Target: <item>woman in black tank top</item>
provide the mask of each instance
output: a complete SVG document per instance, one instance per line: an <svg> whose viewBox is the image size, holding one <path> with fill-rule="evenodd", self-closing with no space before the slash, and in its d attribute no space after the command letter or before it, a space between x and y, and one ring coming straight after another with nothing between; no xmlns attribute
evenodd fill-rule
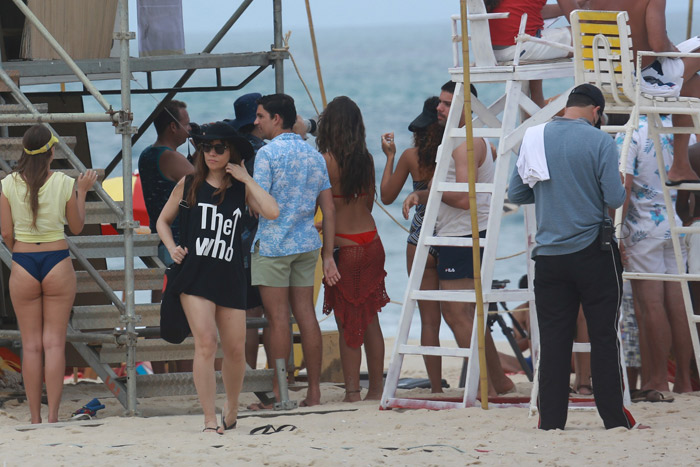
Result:
<svg viewBox="0 0 700 467"><path fill-rule="evenodd" d="M157 223L158 234L175 262L183 264L181 271L171 286L178 292L194 338L195 350L193 365L194 382L204 414L204 431L223 434L225 430L235 428L238 406L238 397L242 386L245 369L244 349L245 333L246 280L241 249L241 218L246 201L252 210L269 219L277 218L279 211L276 201L254 181L245 168L242 160L253 155L252 145L229 126L221 121L209 126L205 134L199 135L201 155L195 161L195 174L179 181L162 211ZM217 349L217 332L220 338L223 353L222 374L227 397L221 416L221 425L217 425L215 404L216 388L214 361ZM187 225L180 225L180 245L175 244L170 226L177 216L181 204L190 210Z"/></svg>

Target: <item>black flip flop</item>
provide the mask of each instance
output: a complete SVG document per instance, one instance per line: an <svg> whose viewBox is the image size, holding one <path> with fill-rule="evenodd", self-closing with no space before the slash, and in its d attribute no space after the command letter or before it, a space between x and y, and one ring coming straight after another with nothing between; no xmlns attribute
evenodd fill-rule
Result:
<svg viewBox="0 0 700 467"><path fill-rule="evenodd" d="M226 406L224 405L222 409L221 416L221 423L223 427L224 431L235 429L237 425L237 420L231 425L227 425L225 419Z"/></svg>
<svg viewBox="0 0 700 467"><path fill-rule="evenodd" d="M215 427L206 427L201 431L204 433L212 432L218 434L218 435L222 435L224 434L218 431L220 427L218 426Z"/></svg>
<svg viewBox="0 0 700 467"><path fill-rule="evenodd" d="M259 434L264 435L268 435L285 431L293 431L297 429L297 427L289 424L278 426L280 427L276 428L272 425L268 425L257 427L250 431L250 435L255 435Z"/></svg>
<svg viewBox="0 0 700 467"><path fill-rule="evenodd" d="M671 187L678 186L682 184L700 184L700 179L690 179L674 180L670 180L670 179L665 182L665 185Z"/></svg>
<svg viewBox="0 0 700 467"><path fill-rule="evenodd" d="M255 435L259 434L264 435L272 434L276 432L274 427L273 426L268 424L268 425L257 427L253 429L250 431L250 435Z"/></svg>
<svg viewBox="0 0 700 467"><path fill-rule="evenodd" d="M291 431L289 432L296 430L297 428L296 426L288 424L287 424L279 426L276 430L275 428L275 433L278 433L284 431Z"/></svg>

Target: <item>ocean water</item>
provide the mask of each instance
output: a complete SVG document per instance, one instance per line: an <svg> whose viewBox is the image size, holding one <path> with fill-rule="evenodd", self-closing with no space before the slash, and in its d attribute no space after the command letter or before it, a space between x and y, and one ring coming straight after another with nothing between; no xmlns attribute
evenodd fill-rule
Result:
<svg viewBox="0 0 700 467"><path fill-rule="evenodd" d="M441 23L409 26L326 29L317 28L316 33L326 93L329 100L338 95L346 95L356 101L363 113L367 134L367 144L374 157L378 184L386 161L380 146L380 135L385 132L394 131L398 153L411 146L411 134L407 128L409 122L421 112L423 101L429 96L439 94L440 86L450 79L448 69L452 64L450 21ZM387 290L393 302L403 302L407 278L405 263L405 230L410 223L401 216L401 202L410 191L409 180L396 202L386 208L397 222L375 206L374 216L386 250ZM233 101L242 94L255 91L265 94L274 92L274 73L268 68L241 92L183 93L178 98L185 101L192 121L202 123L233 117ZM525 242L522 211L504 217L498 243L497 257L517 256L507 259L497 260L493 279L507 279L511 288L517 286L518 279L526 272L526 261L524 256ZM319 109L321 105L308 31L293 31L290 42L290 48ZM120 149L120 138L107 124L89 124L90 144L94 167L105 167ZM236 32L235 27L214 51L219 52L239 52L268 50L272 41L272 30ZM315 116L315 111L290 61L285 61L285 92L295 97L298 112L305 116ZM136 127L144 120L162 95L132 95L132 107ZM380 320L385 336L396 336L401 306L392 302L383 309ZM685 32L685 10L674 10L669 16L669 24L683 24L683 28L668 28L675 41ZM137 166L138 155L148 145L156 140L155 131L151 128L133 147L133 168ZM210 35L188 35L185 41L188 53L201 51L214 32ZM188 84L192 86L214 85L215 77L213 70L202 70L195 73ZM503 89L503 85L478 85L479 97L487 104L493 101ZM180 76L179 71L154 74L154 86L159 87L172 86ZM568 88L574 80L563 79L545 83L545 94L550 97ZM238 84L252 69L222 71L224 84ZM410 338L419 338L420 324L417 311L411 327ZM101 111L91 97L85 97L85 112ZM136 74L131 88L145 87L145 75ZM449 328L443 324L440 337L447 339L453 338ZM333 318L321 322L322 329L333 329L335 325ZM119 96L106 96L116 108L121 108ZM119 83L103 81L101 88L117 88ZM121 165L111 174L121 176ZM183 145L179 150L187 154L187 148ZM138 52L133 43L132 55Z"/></svg>

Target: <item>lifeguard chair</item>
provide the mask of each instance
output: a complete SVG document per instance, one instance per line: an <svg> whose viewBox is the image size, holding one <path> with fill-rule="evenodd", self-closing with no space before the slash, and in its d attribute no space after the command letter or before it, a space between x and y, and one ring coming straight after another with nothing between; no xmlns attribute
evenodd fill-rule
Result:
<svg viewBox="0 0 700 467"><path fill-rule="evenodd" d="M479 378L479 358L476 344L478 333L485 333L475 322L472 332L471 348L449 348L406 345L416 300L452 301L476 303L479 296L475 290L446 291L442 290L419 290L429 246L472 246L472 238L438 237L432 235L442 195L446 191L468 193L468 183L445 183L446 175L453 150L466 139L465 130L458 127L464 101L464 69L460 62L460 43L464 44L464 39L458 32L459 16L452 16L454 66L449 71L456 86L442 142L436 157L436 167L412 270L404 299L398 334L391 361L381 402L382 408L426 408L435 409L468 407L475 405ZM476 183L475 192L488 192L492 194L481 273L481 284L492 284L494 266L512 153L517 151L527 128L546 122L564 108L568 92L563 93L541 108L531 100L526 90L529 80L574 77L574 65L570 59L531 63L519 63L519 51L525 41L539 39L524 35L526 17L522 18L514 62L497 63L490 40L489 20L507 17L507 13L487 13L483 0L467 0L471 47L473 63L469 64L468 73L472 83L505 83L505 92L488 107L472 95L474 137L499 138L493 183ZM431 355L469 358L464 395L461 401L397 398L396 390L404 355ZM539 350L539 339L533 289L534 263L529 259L534 244L535 230L534 206L525 206L526 254L528 289L493 289L483 290L484 309L488 309L488 303L505 302L530 302L533 361ZM530 118L521 118L521 111L528 114Z"/></svg>
<svg viewBox="0 0 700 467"><path fill-rule="evenodd" d="M649 136L652 140L657 154L662 154L661 134L675 133L700 134L700 99L687 97L661 97L645 93L642 88L641 68L641 61L644 56L699 57L699 53L658 53L639 51L635 62L628 13L624 11L595 11L575 10L571 15L576 84L589 83L596 85L602 90L606 101L605 113L617 113L631 116L624 126L602 128L611 131L620 131L626 133L621 153L621 165L625 167L632 133L638 127L640 115L647 115ZM694 315L688 282L700 280L700 275L686 274L679 237L682 233L700 233L700 227L677 227L674 216L668 216L677 267L681 274L623 273L624 279L638 279L672 281L680 282L696 361L700 364L700 343L696 326L700 321L700 316ZM683 184L670 188L666 186L666 170L662 156L657 158L659 173L663 187L666 210L670 213L676 210L669 190L700 190L700 184ZM659 116L663 114L686 114L692 117L693 127L664 127ZM616 215L616 225L620 225L621 208Z"/></svg>

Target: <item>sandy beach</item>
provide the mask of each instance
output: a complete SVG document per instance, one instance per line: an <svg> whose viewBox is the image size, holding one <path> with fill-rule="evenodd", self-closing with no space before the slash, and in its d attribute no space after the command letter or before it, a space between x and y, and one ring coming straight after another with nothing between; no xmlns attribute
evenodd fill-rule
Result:
<svg viewBox="0 0 700 467"><path fill-rule="evenodd" d="M141 417L124 417L121 405L99 384L82 382L76 385L65 385L60 420L68 420L72 412L96 396L106 406L92 422L62 422L57 428L46 425L28 430L29 411L27 405L14 400L6 401L0 412L0 462L2 466L65 465L206 465L511 465L587 465L601 464L624 465L700 465L700 424L696 421L700 408L700 393L680 395L671 403L636 403L630 408L636 419L651 426L649 430L605 430L595 410L570 411L566 431L544 432L535 429L537 418L528 418L528 409L515 407L484 410L477 408L438 411L418 410L379 410L377 401L343 403L344 389L339 385L323 383L321 406L284 411L252 412L244 408L257 400L253 394L241 394L238 428L222 436L201 432L203 421L196 396L140 399ZM462 391L456 388L461 366L459 359L444 359L443 376L451 386L445 396L461 397ZM402 377L425 377L422 359L413 357L405 360ZM270 424L274 426L293 425L297 429L265 435L250 435L250 430ZM522 374L513 376L519 396L529 396L531 385ZM417 397L429 395L426 389L399 391L400 396ZM393 343L387 340L387 367ZM303 391L290 394L293 399L303 399ZM220 395L216 406L222 407L224 398Z"/></svg>

